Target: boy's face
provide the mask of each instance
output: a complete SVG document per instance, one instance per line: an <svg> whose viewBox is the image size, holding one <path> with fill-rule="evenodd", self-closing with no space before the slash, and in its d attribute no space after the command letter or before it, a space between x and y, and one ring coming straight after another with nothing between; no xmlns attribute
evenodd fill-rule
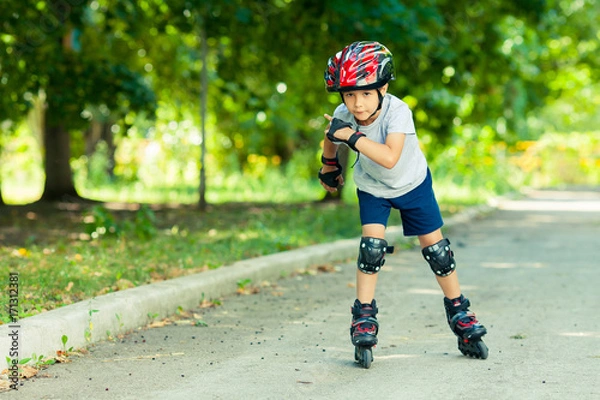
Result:
<svg viewBox="0 0 600 400"><path fill-rule="evenodd" d="M373 114L377 109L379 105L379 97L377 91L379 90L382 96L386 93L388 85L387 84L378 89L366 90L359 90L342 92L342 96L345 104L348 109L353 115L359 124L360 125L368 125L376 119L380 112L380 109L374 116Z"/></svg>

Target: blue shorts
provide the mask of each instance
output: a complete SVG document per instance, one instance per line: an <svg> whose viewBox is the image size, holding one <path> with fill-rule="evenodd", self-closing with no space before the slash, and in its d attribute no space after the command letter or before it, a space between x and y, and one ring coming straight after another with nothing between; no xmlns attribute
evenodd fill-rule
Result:
<svg viewBox="0 0 600 400"><path fill-rule="evenodd" d="M380 224L387 226L388 219L392 208L399 210L403 228L403 232L405 236L416 236L428 234L442 227L443 222L439 207L433 191L431 174L428 168L426 179L417 187L404 195L391 199L379 198L357 189L359 203L361 224Z"/></svg>

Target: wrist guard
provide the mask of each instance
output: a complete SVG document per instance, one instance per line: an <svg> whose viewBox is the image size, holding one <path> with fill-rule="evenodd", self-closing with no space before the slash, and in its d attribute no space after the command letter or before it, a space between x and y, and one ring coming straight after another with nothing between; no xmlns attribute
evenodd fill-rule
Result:
<svg viewBox="0 0 600 400"><path fill-rule="evenodd" d="M347 142L346 142L349 147L356 152L359 152L356 147L356 143L360 138L365 137L367 136L363 133L356 131L355 133L348 138Z"/></svg>
<svg viewBox="0 0 600 400"><path fill-rule="evenodd" d="M345 141L335 137L334 135L336 131L347 127L351 128L352 124L348 122L345 122L337 118L333 118L331 121L329 129L327 133L327 137L331 142L335 144L346 143Z"/></svg>
<svg viewBox="0 0 600 400"><path fill-rule="evenodd" d="M324 157L324 155L321 156L321 161L323 165L332 166L337 166L339 169L339 161L336 153L336 156L333 158L328 158Z"/></svg>
<svg viewBox="0 0 600 400"><path fill-rule="evenodd" d="M330 166L334 166L338 168L337 170L326 173L322 173L320 169L318 175L318 176L321 181L327 185L331 187L336 187L340 184L336 178L342 174L342 167L338 160L337 155L336 157L331 159L323 157L322 155L321 160L324 165Z"/></svg>
<svg viewBox="0 0 600 400"><path fill-rule="evenodd" d="M347 145L356 152L359 152L356 148L356 143L361 137L365 137L366 135L360 132L356 132L352 135L346 140L340 139L334 136L336 131L347 127L351 128L352 124L348 122L345 122L337 118L333 118L331 121L330 127L327 133L327 137L332 143L337 144L343 143Z"/></svg>

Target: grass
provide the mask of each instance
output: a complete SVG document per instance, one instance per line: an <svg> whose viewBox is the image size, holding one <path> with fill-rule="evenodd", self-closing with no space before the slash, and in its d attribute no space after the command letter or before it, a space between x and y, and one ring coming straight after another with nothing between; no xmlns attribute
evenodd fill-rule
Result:
<svg viewBox="0 0 600 400"><path fill-rule="evenodd" d="M213 206L205 213L201 213L193 206L142 208L143 213L138 210L109 209L104 206L90 205L67 209L60 209L42 204L2 208L0 219L0 238L4 244L0 249L0 276L4 277L8 286L9 272L19 272L19 314L21 318L110 292L216 268L236 261L309 245L360 235L356 205L335 205L331 203L273 204L237 203ZM0 301L8 305L8 291L3 291ZM8 309L2 309L2 321L8 322Z"/></svg>

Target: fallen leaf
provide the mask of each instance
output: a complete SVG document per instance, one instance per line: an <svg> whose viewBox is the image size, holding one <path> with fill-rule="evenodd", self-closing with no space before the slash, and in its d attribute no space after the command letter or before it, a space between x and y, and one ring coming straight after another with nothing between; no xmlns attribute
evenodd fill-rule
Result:
<svg viewBox="0 0 600 400"><path fill-rule="evenodd" d="M256 286L249 286L242 288L238 288L236 291L237 294L244 295L250 295L260 293L261 290L260 287Z"/></svg>
<svg viewBox="0 0 600 400"><path fill-rule="evenodd" d="M57 355L56 354L55 361L58 363L68 363L72 361L70 360L69 360L67 352L64 352L60 350L56 351Z"/></svg>
<svg viewBox="0 0 600 400"><path fill-rule="evenodd" d="M189 311L180 311L177 315L176 313L176 317L183 319L185 319L192 318L195 314L188 310Z"/></svg>
<svg viewBox="0 0 600 400"><path fill-rule="evenodd" d="M37 375L38 371L37 369L33 367L28 365L25 365L21 367L22 371L22 377L26 379L30 378L36 375Z"/></svg>
<svg viewBox="0 0 600 400"><path fill-rule="evenodd" d="M0 391L7 391L11 389L10 387L11 383L10 381L0 380Z"/></svg>
<svg viewBox="0 0 600 400"><path fill-rule="evenodd" d="M217 304L213 301L208 300L204 300L200 303L199 308L212 308L217 306Z"/></svg>
<svg viewBox="0 0 600 400"><path fill-rule="evenodd" d="M166 320L159 321L155 321L148 325L149 328L163 327L171 324L171 321L168 319L164 319Z"/></svg>
<svg viewBox="0 0 600 400"><path fill-rule="evenodd" d="M320 272L327 273L332 273L336 272L336 269L334 265L328 264L324 264L326 265L321 265L317 266L317 270Z"/></svg>

